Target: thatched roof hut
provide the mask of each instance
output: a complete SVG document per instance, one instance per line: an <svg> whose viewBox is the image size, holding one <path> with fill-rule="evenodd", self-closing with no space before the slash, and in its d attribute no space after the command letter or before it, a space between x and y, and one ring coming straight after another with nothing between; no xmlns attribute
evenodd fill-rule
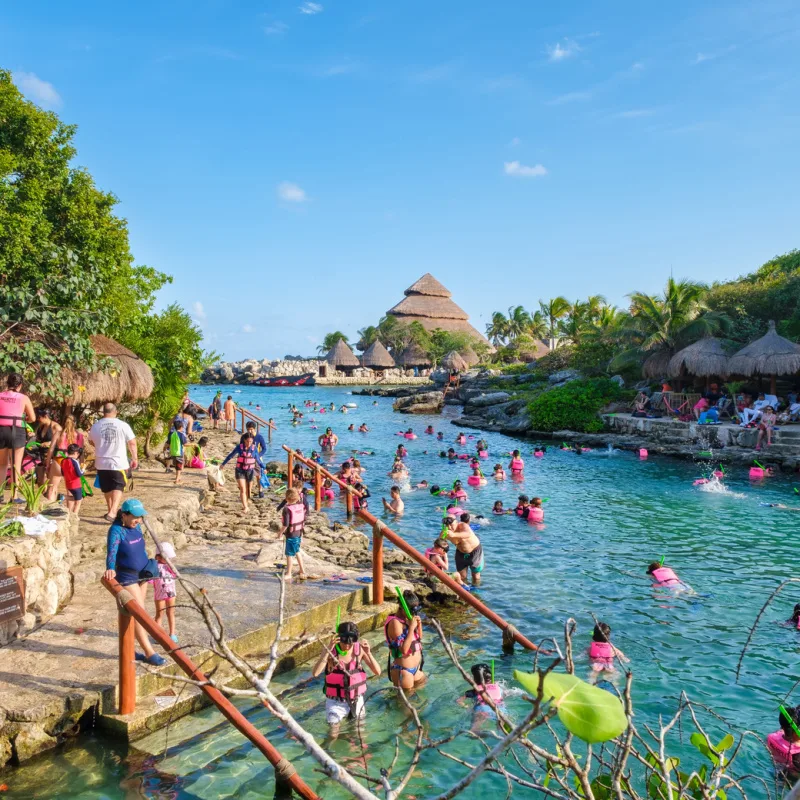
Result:
<svg viewBox="0 0 800 800"><path fill-rule="evenodd" d="M647 357L642 366L642 375L646 378L661 378L668 374L671 355L668 351L658 351Z"/></svg>
<svg viewBox="0 0 800 800"><path fill-rule="evenodd" d="M521 362L530 363L535 361L551 352L551 348L547 342L541 339L535 339L528 337L521 337L517 339L516 346Z"/></svg>
<svg viewBox="0 0 800 800"><path fill-rule="evenodd" d="M65 383L71 387L72 395L64 401L66 406L84 406L97 405L108 402L132 402L147 399L154 389L154 380L150 367L137 355L114 340L102 335L93 335L90 342L98 356L111 358L115 365L109 370L90 373L76 373L69 370L62 374Z"/></svg>
<svg viewBox="0 0 800 800"><path fill-rule="evenodd" d="M403 350L398 359L399 364L406 368L421 367L426 368L431 366L431 361L429 357L421 347L415 343L411 343Z"/></svg>
<svg viewBox="0 0 800 800"><path fill-rule="evenodd" d="M363 366L375 369L381 369L394 368L396 365L394 360L386 348L377 338L374 343L367 348L362 357Z"/></svg>
<svg viewBox="0 0 800 800"><path fill-rule="evenodd" d="M718 377L723 378L728 375L730 357L726 352L722 342L718 338L707 336L682 349L672 357L669 363L667 374L671 377L678 378L685 374L703 377Z"/></svg>
<svg viewBox="0 0 800 800"><path fill-rule="evenodd" d="M729 365L729 373L746 377L771 376L771 393L775 393L776 376L793 375L800 372L800 345L777 334L774 321L770 320L767 334L751 343L731 357Z"/></svg>
<svg viewBox="0 0 800 800"><path fill-rule="evenodd" d="M459 372L464 372L469 369L469 365L463 357L463 356L456 351L450 351L442 360L441 365L448 370Z"/></svg>
<svg viewBox="0 0 800 800"><path fill-rule="evenodd" d="M451 293L435 278L429 272L404 291L405 298L387 312L407 325L417 320L428 332L438 328L446 331L465 333L479 341L486 342L485 337L469 323L469 317L451 298Z"/></svg>
<svg viewBox="0 0 800 800"><path fill-rule="evenodd" d="M351 349L343 339L339 339L334 346L328 353L325 358L329 364L336 368L342 367L347 368L352 368L361 366L360 362Z"/></svg>
<svg viewBox="0 0 800 800"><path fill-rule="evenodd" d="M476 366L480 361L480 359L473 349L470 347L468 347L462 351L461 354L467 364L471 367Z"/></svg>

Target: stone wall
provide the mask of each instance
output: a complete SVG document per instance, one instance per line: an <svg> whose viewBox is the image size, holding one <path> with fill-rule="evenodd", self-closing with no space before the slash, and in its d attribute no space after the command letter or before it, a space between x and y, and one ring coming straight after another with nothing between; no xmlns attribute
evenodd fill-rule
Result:
<svg viewBox="0 0 800 800"><path fill-rule="evenodd" d="M77 532L78 518L71 514L58 520L56 531L40 537L24 536L0 539L0 569L22 566L25 586L26 613L23 618L12 622L0 623L0 646L7 644L11 640L53 617L63 605L71 599L73 591L70 552L72 536Z"/></svg>

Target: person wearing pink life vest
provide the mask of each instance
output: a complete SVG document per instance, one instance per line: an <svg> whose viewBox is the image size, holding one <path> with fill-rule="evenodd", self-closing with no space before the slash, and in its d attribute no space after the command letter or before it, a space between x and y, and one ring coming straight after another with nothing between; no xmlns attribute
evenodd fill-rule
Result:
<svg viewBox="0 0 800 800"><path fill-rule="evenodd" d="M527 510L527 519L529 523L542 523L544 520L544 512L541 498L537 497L532 497Z"/></svg>
<svg viewBox="0 0 800 800"><path fill-rule="evenodd" d="M508 467L512 474L512 476L518 477L522 475L524 468L524 460L521 458L520 451L515 449L512 453L512 457Z"/></svg>
<svg viewBox="0 0 800 800"><path fill-rule="evenodd" d="M496 713L493 707L489 704L489 700L502 711L504 710L504 695L502 687L492 681L492 672L490 666L484 663L479 663L471 667L472 678L477 688L468 690L465 694L465 699L473 701L473 724L487 718L496 718Z"/></svg>
<svg viewBox="0 0 800 800"><path fill-rule="evenodd" d="M375 676L381 675L381 668L374 656L367 641L360 641L357 626L352 622L346 621L339 624L336 632L312 669L312 675L316 677L325 672L324 692L326 697L326 718L333 739L337 736L341 722L349 718L357 720L363 719L366 713L364 699L366 692L367 675L363 665L366 665Z"/></svg>
<svg viewBox="0 0 800 800"><path fill-rule="evenodd" d="M630 661L622 652L611 643L611 628L606 622L598 622L595 626L590 646L587 650L593 671L610 671L614 669L614 660L619 659L626 662Z"/></svg>
<svg viewBox="0 0 800 800"><path fill-rule="evenodd" d="M284 579L287 583L292 581L292 559L296 558L299 569L298 577L301 581L306 579L301 550L302 537L307 513L306 508L297 489L291 488L286 491L285 504L282 510L283 533L285 540L286 571Z"/></svg>
<svg viewBox="0 0 800 800"><path fill-rule="evenodd" d="M653 579L656 585L663 587L683 587L683 583L672 569L657 562L653 562L647 567L647 572Z"/></svg>
<svg viewBox="0 0 800 800"><path fill-rule="evenodd" d="M800 771L800 732L800 706L785 708L788 717L779 711L779 721L780 729L767 735L767 748L778 770L797 776Z"/></svg>
<svg viewBox="0 0 800 800"><path fill-rule="evenodd" d="M254 438L251 434L246 432L240 437L240 442L222 462L220 470L236 455L235 477L239 490L240 499L243 511L248 512L248 502L250 495L250 485L255 475L255 468L257 464L264 472L266 469L254 444Z"/></svg>
<svg viewBox="0 0 800 800"><path fill-rule="evenodd" d="M31 400L20 391L23 383L22 376L16 373L12 373L7 376L7 390L0 393L0 485L5 485L8 471L11 471L11 501L15 499L17 485L21 472L27 436L25 424L35 422L36 416ZM4 497L0 495L0 501L4 501Z"/></svg>

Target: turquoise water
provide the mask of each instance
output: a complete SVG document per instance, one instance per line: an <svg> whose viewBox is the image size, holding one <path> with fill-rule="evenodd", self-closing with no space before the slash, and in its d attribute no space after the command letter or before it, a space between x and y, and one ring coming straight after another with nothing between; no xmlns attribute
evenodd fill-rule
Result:
<svg viewBox="0 0 800 800"><path fill-rule="evenodd" d="M375 456L360 456L373 497L370 508L378 516L381 496L388 495L391 455L401 441L408 447L412 485L423 478L443 486L470 474L465 461L450 464L437 453L453 445L459 452L473 452L476 438L487 438L491 452L487 467L510 460L503 454L519 445L527 462L524 479L469 490L468 511L487 515L490 524L479 531L487 558L480 598L533 640L560 635L568 615L578 620L577 652L589 645L593 614L612 625L614 643L631 658L638 726L673 713L681 690L712 708L730 723L704 718L712 737L749 728L764 736L776 728L777 706L797 678L799 633L775 624L788 616L800 592L787 589L764 618L745 662L740 684L734 684L734 670L749 627L764 600L783 578L796 574L794 552L799 516L759 505L764 502L800 503L789 477L778 477L751 486L745 468L729 468L725 491L710 491L691 485L706 466L653 457L643 462L630 453L594 452L582 455L550 449L542 460L531 457L531 444L475 430L463 449L455 445L457 408L448 407L442 417L419 417L393 414L390 399L351 396L346 388L276 389L221 387L240 402L280 425L271 450L278 459L283 441L309 454L327 424L341 437L334 464L355 450L375 450ZM272 796L271 768L239 735L220 724L217 712L208 710L173 727L173 741L194 734L164 760L118 746L94 735L5 776L12 797L110 798L114 797L251 798ZM432 739L471 724L470 711L455 701L465 688L428 630L425 666L432 680L414 699ZM518 649L513 656L503 655L499 631L469 608L460 608L442 619L458 646L464 665L495 658L498 678L512 686L512 669L530 669L531 655ZM392 693L380 690L368 700L367 763L372 774L392 758L396 733L410 743L414 732ZM423 490L405 492L406 515L390 525L421 550L439 533L442 502ZM464 768L427 754L409 792L422 798L453 784ZM490 517L492 503L499 498L510 508L520 492L547 497L545 525L532 526L510 517ZM320 740L326 732L320 683L314 683L294 693L288 705ZM661 555L698 594L679 597L653 591L643 570ZM307 399L359 405L347 414L307 412L303 425L289 426L287 404ZM738 771L773 778L769 757L752 739L744 745ZM289 758L300 756L298 748L261 709L247 712ZM331 749L338 758L364 764L357 734L346 727ZM328 798L341 796L315 772L309 758L299 757L296 763L303 776ZM504 795L506 782L484 775L464 797ZM451 747L463 758L477 758L482 747L466 740ZM191 398L207 406L215 390L210 387L194 387ZM309 675L306 669L279 677L280 686L290 686ZM513 695L507 703L513 716L525 714L525 703ZM700 762L676 741L671 751L698 766ZM393 434L411 425L420 438L410 442ZM364 422L372 429L369 434L348 433L347 425ZM445 434L444 443L422 433L429 423ZM339 498L327 510L333 520L345 518ZM578 655L576 672L589 675L586 657ZM369 683L372 692L386 687L384 676ZM381 646L378 659L385 665L386 650Z"/></svg>

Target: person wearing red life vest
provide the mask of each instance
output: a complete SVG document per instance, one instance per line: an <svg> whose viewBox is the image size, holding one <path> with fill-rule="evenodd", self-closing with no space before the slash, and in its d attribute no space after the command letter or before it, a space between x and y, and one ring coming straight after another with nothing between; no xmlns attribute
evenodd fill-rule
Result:
<svg viewBox="0 0 800 800"><path fill-rule="evenodd" d="M795 777L800 773L800 733L800 706L795 707L787 707L785 710L788 717L780 710L779 715L779 721L780 729L767 735L767 748L772 757L777 770Z"/></svg>
<svg viewBox="0 0 800 800"><path fill-rule="evenodd" d="M11 471L11 501L15 499L17 483L21 474L23 456L27 437L25 424L34 422L36 417L31 400L20 391L23 383L21 375L12 372L7 378L7 390L0 393L0 486L7 482L7 472ZM0 501L4 501L4 497L0 495Z"/></svg>
<svg viewBox="0 0 800 800"><path fill-rule="evenodd" d="M240 442L223 461L220 466L220 470L235 456L237 457L235 471L235 476L238 487L243 510L247 512L250 493L250 485L254 477L256 464L265 472L266 468L254 444L254 439L251 433L244 433L241 437Z"/></svg>
<svg viewBox="0 0 800 800"><path fill-rule="evenodd" d="M286 572L284 578L285 582L292 582L292 559L296 558L299 569L298 577L301 581L306 579L301 551L301 545L307 511L298 489L292 488L286 491L285 504L282 511L283 533L285 540Z"/></svg>
<svg viewBox="0 0 800 800"><path fill-rule="evenodd" d="M330 728L331 737L335 737L338 733L341 722L348 718L359 720L363 719L365 715L364 697L366 693L367 675L363 665L366 665L375 676L381 675L381 668L371 651L369 643L365 641L359 641L359 631L353 622L346 621L340 623L336 632L312 669L312 675L316 677L325 672L326 719Z"/></svg>
<svg viewBox="0 0 800 800"><path fill-rule="evenodd" d="M83 473L79 461L81 449L76 443L68 445L66 454L61 463L61 474L64 479L67 496L66 501L66 509L78 515L83 496Z"/></svg>

